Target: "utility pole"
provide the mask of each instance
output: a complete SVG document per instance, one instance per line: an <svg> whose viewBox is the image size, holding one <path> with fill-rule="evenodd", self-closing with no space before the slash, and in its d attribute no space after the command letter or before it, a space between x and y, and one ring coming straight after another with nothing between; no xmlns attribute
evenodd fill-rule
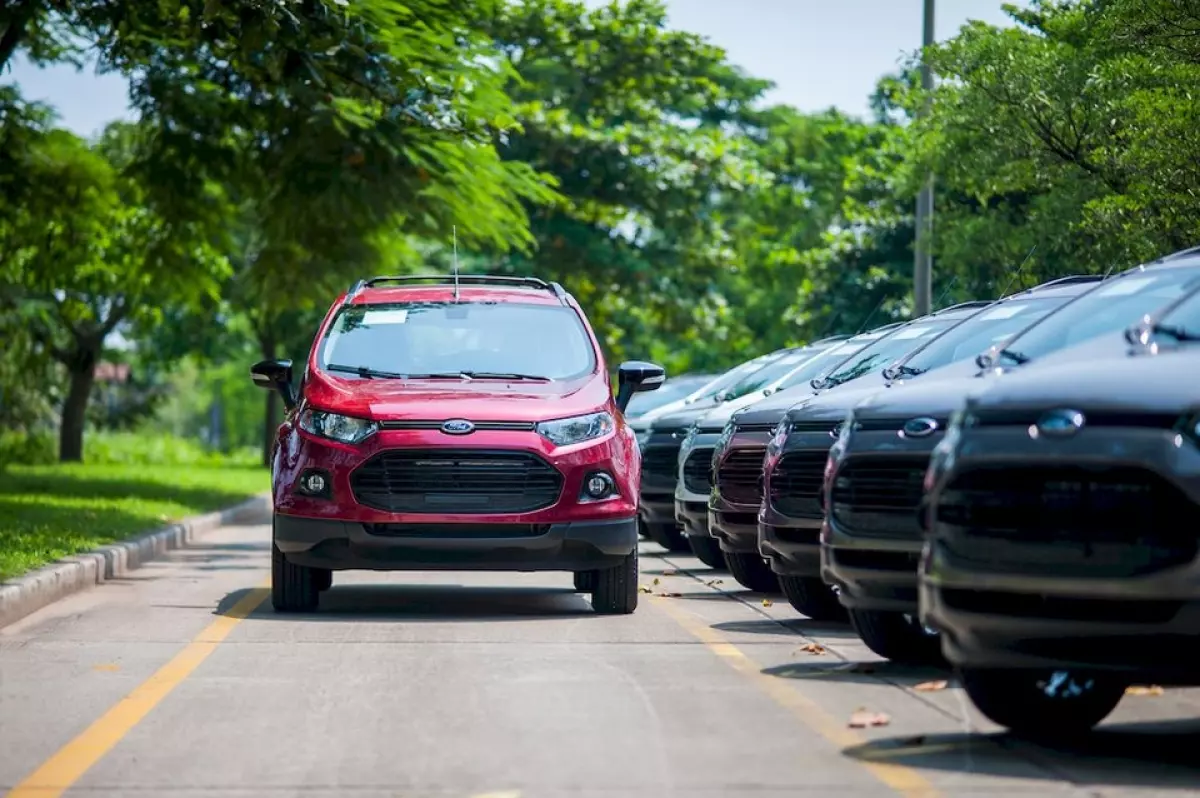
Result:
<svg viewBox="0 0 1200 798"><path fill-rule="evenodd" d="M915 316L931 313L932 273L931 239L934 204L934 176L929 172L917 198L915 226L916 240L914 251L914 294ZM935 0L924 0L923 23L923 48L928 48L934 41ZM923 51L920 68L922 89L928 93L933 87L933 76ZM929 113L929 101L927 98L919 112L923 115Z"/></svg>

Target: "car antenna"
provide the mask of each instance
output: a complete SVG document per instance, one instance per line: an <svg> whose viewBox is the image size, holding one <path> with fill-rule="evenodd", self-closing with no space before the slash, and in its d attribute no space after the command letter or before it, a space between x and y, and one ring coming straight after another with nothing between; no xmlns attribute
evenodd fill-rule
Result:
<svg viewBox="0 0 1200 798"><path fill-rule="evenodd" d="M459 297L459 271L457 251L456 224L452 228L453 265L454 287L454 301L458 303Z"/></svg>
<svg viewBox="0 0 1200 798"><path fill-rule="evenodd" d="M876 306L866 318L856 333L856 335L862 333L868 324L879 310L886 299L886 295L881 297Z"/></svg>
<svg viewBox="0 0 1200 798"><path fill-rule="evenodd" d="M1008 284L1005 288L1004 292L1000 295L1000 300L1006 296L1007 296L1013 284L1020 275L1038 246L1035 244L1010 279Z"/></svg>
<svg viewBox="0 0 1200 798"><path fill-rule="evenodd" d="M947 286L939 297L936 303L936 306L940 306L956 283L958 275L954 275L951 281Z"/></svg>

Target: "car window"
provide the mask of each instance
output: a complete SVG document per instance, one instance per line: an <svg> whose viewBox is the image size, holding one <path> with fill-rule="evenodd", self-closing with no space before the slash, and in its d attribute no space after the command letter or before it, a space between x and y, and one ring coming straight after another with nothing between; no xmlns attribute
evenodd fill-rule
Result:
<svg viewBox="0 0 1200 798"><path fill-rule="evenodd" d="M631 398L626 409L625 416L630 418L684 397L696 387L695 381L690 380L677 383L673 383L669 380L656 390L637 393Z"/></svg>
<svg viewBox="0 0 1200 798"><path fill-rule="evenodd" d="M822 352L793 370L781 380L777 390L782 391L791 388L808 384L814 379L822 375L825 371L861 350L867 343L859 341L848 340Z"/></svg>
<svg viewBox="0 0 1200 798"><path fill-rule="evenodd" d="M791 370L805 361L813 357L811 350L795 350L787 353L748 375L729 388L725 393L726 400L739 398L757 390L761 390L785 375Z"/></svg>
<svg viewBox="0 0 1200 798"><path fill-rule="evenodd" d="M863 349L859 354L840 366L826 378L829 386L838 385L872 373L876 373L948 327L958 320L953 318L940 317L913 323L891 331L877 341Z"/></svg>
<svg viewBox="0 0 1200 798"><path fill-rule="evenodd" d="M1200 291L1197 291L1155 320L1158 324L1167 326L1188 336L1200 336Z"/></svg>
<svg viewBox="0 0 1200 798"><path fill-rule="evenodd" d="M318 364L328 370L332 366L369 369L375 371L404 374L444 374L465 371L527 375L559 380L591 374L597 363L592 343L578 314L570 307L511 303L423 302L358 305L348 306L339 311L319 349Z"/></svg>
<svg viewBox="0 0 1200 798"><path fill-rule="evenodd" d="M1132 272L1109 279L1028 328L1007 343L1001 354L1002 359L1010 363L1021 363L1086 341L1109 332L1117 332L1187 293L1200 280L1200 267L1172 266Z"/></svg>
<svg viewBox="0 0 1200 798"><path fill-rule="evenodd" d="M906 358L903 364L910 373L921 373L976 356L994 346L1002 344L1013 335L1049 313L1063 306L1073 296L1059 295L1001 302L985 309L932 340Z"/></svg>
<svg viewBox="0 0 1200 798"><path fill-rule="evenodd" d="M767 364L783 356L784 352L773 352L766 355L762 355L738 365L714 379L684 399L689 403L705 400L711 400L722 394L732 385Z"/></svg>

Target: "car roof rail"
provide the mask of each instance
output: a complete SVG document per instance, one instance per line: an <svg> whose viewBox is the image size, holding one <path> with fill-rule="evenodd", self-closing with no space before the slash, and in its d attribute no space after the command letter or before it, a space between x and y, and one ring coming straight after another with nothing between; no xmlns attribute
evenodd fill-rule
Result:
<svg viewBox="0 0 1200 798"><path fill-rule="evenodd" d="M967 309L984 307L992 304L997 300L971 300L945 307L930 313L929 316L934 316L953 311Z"/></svg>
<svg viewBox="0 0 1200 798"><path fill-rule="evenodd" d="M806 344L806 346L814 346L824 344L831 344L847 340L852 336L848 334L836 334L819 339Z"/></svg>
<svg viewBox="0 0 1200 798"><path fill-rule="evenodd" d="M527 287L550 292L559 299L562 304L567 305L569 296L561 284L552 281L548 282L535 277L523 277L503 275L468 274L451 275L426 274L422 275L387 275L358 280L346 294L346 304L351 301L364 289L390 283L395 284L403 284L419 282L431 282L444 285L464 284Z"/></svg>
<svg viewBox="0 0 1200 798"><path fill-rule="evenodd" d="M1168 261L1200 255L1200 246L1195 246L1183 249L1163 256L1151 262L1161 262Z"/></svg>
<svg viewBox="0 0 1200 798"><path fill-rule="evenodd" d="M1022 293L1058 286L1103 281L1106 275L1089 275L1079 274L1077 275L1070 275L1058 278L1045 282L1024 290Z"/></svg>

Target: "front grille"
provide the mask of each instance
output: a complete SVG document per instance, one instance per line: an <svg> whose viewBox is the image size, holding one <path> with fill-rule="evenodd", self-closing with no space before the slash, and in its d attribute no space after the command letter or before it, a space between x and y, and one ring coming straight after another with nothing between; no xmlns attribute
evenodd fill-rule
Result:
<svg viewBox="0 0 1200 798"><path fill-rule="evenodd" d="M916 539L921 536L917 513L923 494L923 481L929 458L925 456L906 456L862 456L849 458L839 470L832 488L832 516L845 531L870 536L895 537Z"/></svg>
<svg viewBox="0 0 1200 798"><path fill-rule="evenodd" d="M368 534L384 537L420 539L500 539L538 537L546 534L550 528L550 524L471 524L453 523L431 524L401 524L369 523L364 525Z"/></svg>
<svg viewBox="0 0 1200 798"><path fill-rule="evenodd" d="M789 517L801 518L820 517L821 513L819 502L828 453L828 449L792 451L784 454L776 465L771 478L771 505L778 512Z"/></svg>
<svg viewBox="0 0 1200 798"><path fill-rule="evenodd" d="M451 450L418 450L398 449L381 452L366 462L351 475L351 485L355 498L360 504L389 512L467 514L530 512L550 506L558 500L564 482L561 473L533 453L510 451Z"/></svg>
<svg viewBox="0 0 1200 798"><path fill-rule="evenodd" d="M1172 484L1151 471L1135 467L1105 468L1016 464L977 468L961 473L946 486L937 507L938 534L952 557L972 561L994 570L1084 576L1135 576L1191 562L1197 554L1197 531L1200 527L1200 508Z"/></svg>
<svg viewBox="0 0 1200 798"><path fill-rule="evenodd" d="M712 462L713 450L709 448L697 449L690 453L683 466L683 479L685 488L690 492L707 495L711 491L712 485Z"/></svg>
<svg viewBox="0 0 1200 798"><path fill-rule="evenodd" d="M672 444L649 446L642 451L642 471L644 476L663 478L673 481L677 473L679 451L681 447L679 441Z"/></svg>
<svg viewBox="0 0 1200 798"><path fill-rule="evenodd" d="M734 450L721 463L717 473L717 482L722 498L731 503L757 506L762 500L762 470L765 447L748 447Z"/></svg>

